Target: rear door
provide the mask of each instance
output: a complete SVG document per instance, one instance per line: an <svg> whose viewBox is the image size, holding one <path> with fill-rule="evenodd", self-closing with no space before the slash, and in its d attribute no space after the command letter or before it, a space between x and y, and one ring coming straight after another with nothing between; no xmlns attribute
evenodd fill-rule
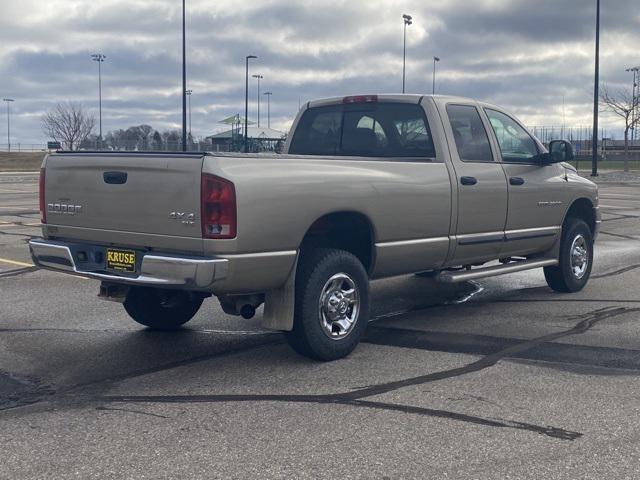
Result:
<svg viewBox="0 0 640 480"><path fill-rule="evenodd" d="M568 191L564 168L560 164L541 165L537 158L542 149L538 143L516 119L497 109L485 107L484 109L492 128L492 133L500 151L502 166L508 181L508 189L509 205L505 230L505 241L502 252L503 256L528 254L550 248L560 232L560 227L566 207L565 200Z"/></svg>
<svg viewBox="0 0 640 480"><path fill-rule="evenodd" d="M185 238L184 250L202 251L200 216L200 187L203 156L184 154L119 154L103 153L95 154L70 153L49 156L46 161L45 202L47 206L47 230L50 235L107 244L119 244L162 249L166 245L181 245L174 238Z"/></svg>
<svg viewBox="0 0 640 480"><path fill-rule="evenodd" d="M458 202L455 252L449 263L455 265L491 260L498 257L504 237L504 228L507 212L507 186L505 176L497 157L492 150L487 131L488 126L481 116L477 104L464 103L448 103L444 105L444 125L448 140L452 163L456 174L455 178Z"/></svg>

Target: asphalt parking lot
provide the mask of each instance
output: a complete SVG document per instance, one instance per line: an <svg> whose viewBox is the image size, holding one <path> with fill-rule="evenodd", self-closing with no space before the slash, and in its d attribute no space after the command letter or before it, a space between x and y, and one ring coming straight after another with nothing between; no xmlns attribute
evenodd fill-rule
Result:
<svg viewBox="0 0 640 480"><path fill-rule="evenodd" d="M130 320L119 304L97 300L98 282L33 269L25 242L39 233L36 174L0 174L0 478L297 478L637 478L640 474L640 199L640 184L601 184L602 232L598 239L593 277L584 291L571 295L552 293L538 270L448 287L414 276L374 282L374 316L365 341L349 358L331 363L315 363L291 352L279 334L259 329L260 317L246 321L225 315L211 298L183 331L171 333L148 332Z"/></svg>

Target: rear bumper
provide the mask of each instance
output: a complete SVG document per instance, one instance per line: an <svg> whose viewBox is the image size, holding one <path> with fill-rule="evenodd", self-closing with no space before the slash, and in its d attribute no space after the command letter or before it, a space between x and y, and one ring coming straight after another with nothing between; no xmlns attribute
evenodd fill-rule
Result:
<svg viewBox="0 0 640 480"><path fill-rule="evenodd" d="M228 260L224 258L208 258L144 253L139 264L138 274L134 275L121 274L105 271L104 266L94 262L79 262L78 255L86 250L92 251L96 248L86 244L79 244L53 241L41 239L36 239L29 242L29 247L33 261L38 267L104 281L134 285L204 291L211 290L214 282L225 279L228 271Z"/></svg>

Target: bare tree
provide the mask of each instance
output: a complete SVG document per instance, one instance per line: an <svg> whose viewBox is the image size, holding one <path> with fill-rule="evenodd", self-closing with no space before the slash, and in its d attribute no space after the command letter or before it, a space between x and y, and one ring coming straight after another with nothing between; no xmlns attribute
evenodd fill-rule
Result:
<svg viewBox="0 0 640 480"><path fill-rule="evenodd" d="M624 171L628 173L629 169L628 160L629 162L629 132L640 124L640 116L633 114L637 111L640 100L640 97L635 97L630 89L618 89L612 93L604 85L601 87L600 102L604 105L606 109L623 119L625 123L624 136Z"/></svg>
<svg viewBox="0 0 640 480"><path fill-rule="evenodd" d="M55 108L44 115L42 119L42 128L44 133L54 140L63 143L64 147L69 150L77 149L80 145L91 133L95 125L95 118L93 114L89 114L84 111L80 103L68 102L57 104Z"/></svg>

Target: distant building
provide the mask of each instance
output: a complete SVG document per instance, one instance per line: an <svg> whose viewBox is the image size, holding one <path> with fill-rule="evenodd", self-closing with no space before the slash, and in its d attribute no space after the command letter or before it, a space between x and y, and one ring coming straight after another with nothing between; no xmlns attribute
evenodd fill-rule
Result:
<svg viewBox="0 0 640 480"><path fill-rule="evenodd" d="M273 151L277 149L278 143L283 143L286 137L286 133L281 131L265 127L248 126L248 142L250 151ZM244 134L244 126L240 125L239 127L228 130L206 137L207 142L211 145L211 151L237 151L242 150Z"/></svg>

